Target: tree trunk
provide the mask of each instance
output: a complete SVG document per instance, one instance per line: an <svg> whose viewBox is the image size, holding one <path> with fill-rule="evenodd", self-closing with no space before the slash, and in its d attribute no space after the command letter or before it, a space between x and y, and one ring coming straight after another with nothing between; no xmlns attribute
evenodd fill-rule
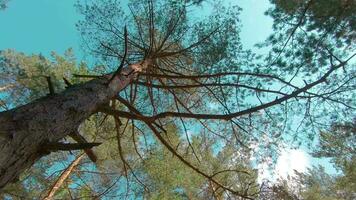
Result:
<svg viewBox="0 0 356 200"><path fill-rule="evenodd" d="M80 124L91 115L96 112L99 107L106 104L132 81L136 76L136 72L143 70L150 63L146 62L132 64L125 68L107 85L110 75L89 81L83 84L72 86L61 93L41 98L26 105L15 108L11 110L0 113L0 189L10 182L16 181L21 172L33 165L35 161L49 153L40 148L48 142L55 142L65 137L69 134L77 130Z"/></svg>

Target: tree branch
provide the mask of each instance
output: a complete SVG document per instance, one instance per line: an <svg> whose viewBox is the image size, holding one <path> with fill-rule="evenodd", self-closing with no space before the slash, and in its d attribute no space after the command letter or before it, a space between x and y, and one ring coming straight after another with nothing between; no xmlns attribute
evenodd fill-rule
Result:
<svg viewBox="0 0 356 200"><path fill-rule="evenodd" d="M85 138L77 132L70 134L69 136L79 144L89 144ZM97 161L97 157L94 152L93 152L91 148L85 148L84 151L90 159L91 161L95 163Z"/></svg>
<svg viewBox="0 0 356 200"><path fill-rule="evenodd" d="M298 97L298 95L302 93L323 82L325 82L327 77L334 71L345 65L352 57L356 55L356 54L352 55L347 61L343 62L336 66L329 69L322 77L315 81L300 88L289 94L282 96L284 97L277 98L273 101L257 106L237 112L226 114L196 114L190 113L168 112L163 112L156 115L150 116L146 116L130 113L123 111L112 110L111 108L106 108L104 107L100 110L109 114L113 114L128 118L152 122L160 118L173 117L191 118L198 119L211 119L230 120L233 118L252 113L277 105L292 98Z"/></svg>
<svg viewBox="0 0 356 200"><path fill-rule="evenodd" d="M81 154L65 169L53 185L47 194L43 199L44 200L52 200L54 196L58 189L62 186L64 182L69 176L73 171L76 166L78 165L82 158L83 158L84 154Z"/></svg>
<svg viewBox="0 0 356 200"><path fill-rule="evenodd" d="M122 58L121 62L119 66L110 79L109 79L108 84L108 86L115 77L116 76L120 73L122 68L123 68L127 54L128 50L128 38L127 29L125 25L124 32L124 36L125 40L124 47L124 54Z"/></svg>
<svg viewBox="0 0 356 200"><path fill-rule="evenodd" d="M94 147L97 146L101 145L103 143L68 143L56 142L54 143L48 143L44 145L43 144L42 150L51 152L58 151L63 151L78 150L89 149Z"/></svg>

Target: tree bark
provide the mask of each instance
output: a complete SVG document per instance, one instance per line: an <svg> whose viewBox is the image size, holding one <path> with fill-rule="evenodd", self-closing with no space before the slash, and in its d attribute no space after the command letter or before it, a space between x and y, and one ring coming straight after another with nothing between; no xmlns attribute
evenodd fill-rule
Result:
<svg viewBox="0 0 356 200"><path fill-rule="evenodd" d="M11 110L0 113L0 189L10 182L13 182L17 180L21 172L30 167L40 158L49 153L40 148L49 142L55 142L63 138L77 130L80 124L98 110L99 107L106 104L122 90L135 78L138 71L142 71L150 63L147 61L132 64L122 69L120 74L117 75L107 84L112 75L107 75L102 78L94 79L83 84L75 85L58 94L51 95L37 100L26 105L15 108Z"/></svg>

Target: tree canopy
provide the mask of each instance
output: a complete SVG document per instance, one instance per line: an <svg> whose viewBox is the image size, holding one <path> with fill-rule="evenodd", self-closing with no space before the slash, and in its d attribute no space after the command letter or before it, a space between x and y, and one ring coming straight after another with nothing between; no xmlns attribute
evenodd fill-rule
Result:
<svg viewBox="0 0 356 200"><path fill-rule="evenodd" d="M3 10L7 8L7 5L9 0L0 0L0 10Z"/></svg>
<svg viewBox="0 0 356 200"><path fill-rule="evenodd" d="M68 49L63 56L53 52L50 59L40 55L27 55L11 50L0 51L0 60L0 123L9 123L0 129L0 134L5 135L0 141L6 151L0 148L0 152L18 152L7 146L26 133L31 136L37 130L53 132L37 136L41 142L34 144L28 157L34 160L41 159L19 177L20 182L7 185L3 191L3 197L22 198L44 198L58 182L65 183L54 194L56 198L70 198L98 199L103 198L192 199L264 199L273 198L288 199L305 198L314 199L332 196L328 188L336 188L335 193L354 180L355 129L354 125L355 97L355 77L354 48L355 32L355 1L312 1L289 1L271 0L273 7L265 13L274 19L273 34L257 46L269 49L268 55L259 55L243 47L240 37L241 22L239 16L241 8L217 2L174 0L150 0L146 1L132 0L126 4L116 0L77 2L76 6L83 18L76 24L82 38L83 49L96 61L94 66L77 62L72 50ZM258 171L256 167L259 163L274 161L283 146L311 145L317 141L319 145L313 155L320 157L331 157L343 175L335 178L316 168L305 174L299 174L293 182L306 186L299 191L292 191L286 183L275 186L257 182ZM55 110L65 110L50 125L45 121L34 124L30 120L25 132L17 133L8 118L20 124L29 119L23 112L46 105L54 105L52 101L58 102ZM9 173L5 157L0 162L1 174ZM346 198L352 198L355 192L351 186L342 191ZM83 150L89 157L80 157L74 150ZM59 175L62 170L69 172L69 176ZM0 179L0 187L8 183ZM316 192L322 193L317 197L312 195ZM57 121L69 124L56 125ZM210 10L201 14L201 9Z"/></svg>

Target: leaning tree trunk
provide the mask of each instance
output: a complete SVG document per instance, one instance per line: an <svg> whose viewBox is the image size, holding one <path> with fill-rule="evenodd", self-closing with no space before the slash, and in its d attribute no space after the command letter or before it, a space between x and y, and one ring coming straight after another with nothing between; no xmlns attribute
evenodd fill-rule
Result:
<svg viewBox="0 0 356 200"><path fill-rule="evenodd" d="M122 70L120 74L116 75L108 84L109 75L105 77L95 79L79 85L75 85L58 94L51 95L37 100L26 105L7 111L0 113L0 189L10 182L16 181L22 171L30 167L40 158L46 154L46 150L42 148L48 143L55 142L76 131L79 125L86 119L98 110L99 107L107 103L133 80L137 71L147 67L148 62L143 62L130 65Z"/></svg>

